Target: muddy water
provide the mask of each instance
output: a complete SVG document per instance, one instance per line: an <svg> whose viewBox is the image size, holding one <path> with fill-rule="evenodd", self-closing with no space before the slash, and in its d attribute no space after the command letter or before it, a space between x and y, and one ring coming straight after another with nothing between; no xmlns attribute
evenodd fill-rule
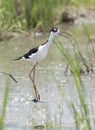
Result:
<svg viewBox="0 0 95 130"><path fill-rule="evenodd" d="M52 130L58 130L62 128L65 128L65 130L69 130L73 129L74 130L74 122L69 108L68 105L70 101L75 99L78 101L77 91L75 85L73 78L70 73L66 74L64 72L66 68L66 62L57 48L56 45L52 44L46 59L39 63L36 69L36 83L38 87L41 97L41 102L39 103L35 103L31 101L33 100L35 96L31 81L30 80L28 76L28 75L30 71L33 66L33 63L24 61L13 61L15 58L23 54L29 50L31 48L42 43L47 40L48 34L44 34L46 35L37 36L31 37L33 36L17 36L13 39L8 42L5 47L0 50L0 72L4 72L12 74L18 82L19 83L15 83L11 78L6 75L2 74L0 74L0 109L2 105L3 95L7 83L8 83L10 87L10 91L7 109L5 121L5 126L6 126L5 130L34 130L45 129L47 125L50 128L47 128L47 129ZM94 73L90 75L86 75L82 76L88 95L92 100L94 104L95 102L95 94L94 96L95 88L95 75ZM64 46L69 47L68 44L70 45L69 41L60 37L58 38L63 41L64 39Z"/></svg>

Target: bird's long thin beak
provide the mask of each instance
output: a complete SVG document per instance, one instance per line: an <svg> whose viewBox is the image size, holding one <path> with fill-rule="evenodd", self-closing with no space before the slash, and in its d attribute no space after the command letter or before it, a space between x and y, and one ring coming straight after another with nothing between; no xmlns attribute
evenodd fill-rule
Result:
<svg viewBox="0 0 95 130"><path fill-rule="evenodd" d="M68 38L68 36L60 32L59 31L59 35L61 35Z"/></svg>

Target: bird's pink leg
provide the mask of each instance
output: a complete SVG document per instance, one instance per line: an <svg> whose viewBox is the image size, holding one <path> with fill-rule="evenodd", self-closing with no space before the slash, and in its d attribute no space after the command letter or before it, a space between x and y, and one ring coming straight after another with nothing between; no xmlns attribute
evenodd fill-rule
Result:
<svg viewBox="0 0 95 130"><path fill-rule="evenodd" d="M29 74L29 76L33 84L33 85L35 92L36 98L33 100L36 102L40 101L40 95L38 90L35 84L35 68L37 64L37 62L33 67ZM33 77L32 75L33 72Z"/></svg>

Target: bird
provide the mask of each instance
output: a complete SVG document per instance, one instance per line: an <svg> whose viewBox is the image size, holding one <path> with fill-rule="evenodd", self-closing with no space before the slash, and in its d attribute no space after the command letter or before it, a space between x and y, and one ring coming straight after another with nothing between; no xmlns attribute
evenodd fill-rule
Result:
<svg viewBox="0 0 95 130"><path fill-rule="evenodd" d="M53 27L50 32L50 34L48 40L44 43L40 45L29 50L28 52L21 56L15 59L16 60L25 60L30 61L34 63L34 65L31 70L29 74L29 78L31 79L34 89L35 93L35 97L32 101L36 102L40 102L40 94L36 86L35 81L35 69L38 63L39 62L44 59L47 55L49 48L55 36L59 34L60 35L65 36L63 37L67 36L65 35L62 33L61 33L59 28L55 27Z"/></svg>

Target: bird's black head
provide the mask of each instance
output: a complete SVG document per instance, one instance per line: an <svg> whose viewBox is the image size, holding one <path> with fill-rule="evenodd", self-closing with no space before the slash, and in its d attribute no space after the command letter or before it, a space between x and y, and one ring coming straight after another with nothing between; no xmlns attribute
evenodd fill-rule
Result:
<svg viewBox="0 0 95 130"><path fill-rule="evenodd" d="M67 36L61 33L59 28L55 27L51 29L51 35L56 36L54 35L58 35L58 34L63 36L66 37L67 37Z"/></svg>
<svg viewBox="0 0 95 130"><path fill-rule="evenodd" d="M55 33L59 31L60 30L56 27L55 27L51 29L52 30L50 31Z"/></svg>

